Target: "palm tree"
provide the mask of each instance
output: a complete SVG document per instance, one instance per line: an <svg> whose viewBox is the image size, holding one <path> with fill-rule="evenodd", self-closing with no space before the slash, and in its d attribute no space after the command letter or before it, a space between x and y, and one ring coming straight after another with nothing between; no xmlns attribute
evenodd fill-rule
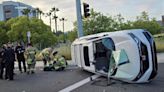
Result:
<svg viewBox="0 0 164 92"><path fill-rule="evenodd" d="M26 15L28 19L29 17L29 13L31 13L31 10L27 8L25 9L22 10L24 11L21 11L23 15Z"/></svg>
<svg viewBox="0 0 164 92"><path fill-rule="evenodd" d="M36 10L36 16L39 20L39 13L40 9L38 8L34 9Z"/></svg>
<svg viewBox="0 0 164 92"><path fill-rule="evenodd" d="M55 21L55 30L57 34L57 20L58 16L53 16L52 20L53 18Z"/></svg>
<svg viewBox="0 0 164 92"><path fill-rule="evenodd" d="M51 29L51 14L52 16L51 12L45 14L48 16L49 16L50 24L50 31Z"/></svg>
<svg viewBox="0 0 164 92"><path fill-rule="evenodd" d="M23 15L27 16L27 20L29 20L29 14L30 14L32 10L27 8L25 9L24 9L21 11ZM22 30L20 34L20 39L21 43L23 43L24 44Z"/></svg>
<svg viewBox="0 0 164 92"><path fill-rule="evenodd" d="M65 44L65 39L64 28L64 22L67 20L65 18L61 18L60 21L62 21L63 25L63 30L64 42Z"/></svg>
<svg viewBox="0 0 164 92"><path fill-rule="evenodd" d="M57 20L58 16L56 14L57 11L58 13L59 9L55 7L54 6L51 10L51 12L55 13L54 14L53 18L55 21L55 29L57 33Z"/></svg>
<svg viewBox="0 0 164 92"><path fill-rule="evenodd" d="M38 19L41 19L41 16L44 15L43 11L42 11L38 8L36 8L37 16Z"/></svg>
<svg viewBox="0 0 164 92"><path fill-rule="evenodd" d="M40 18L41 20L41 16L44 15L43 11L40 10L39 12Z"/></svg>
<svg viewBox="0 0 164 92"><path fill-rule="evenodd" d="M62 21L63 25L63 34L64 32L64 22L67 20L65 18L61 18L60 21Z"/></svg>
<svg viewBox="0 0 164 92"><path fill-rule="evenodd" d="M34 15L37 19L37 13L35 9L33 9L32 11L33 17Z"/></svg>

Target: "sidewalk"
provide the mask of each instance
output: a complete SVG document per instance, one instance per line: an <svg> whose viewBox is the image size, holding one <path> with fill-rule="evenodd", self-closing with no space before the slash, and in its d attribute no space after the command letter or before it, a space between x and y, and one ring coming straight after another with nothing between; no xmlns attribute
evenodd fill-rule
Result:
<svg viewBox="0 0 164 92"><path fill-rule="evenodd" d="M43 62L41 61L37 61L36 63L36 67L43 67ZM75 62L72 62L72 60L67 60L68 65L71 66L76 66ZM18 67L18 62L16 60L15 65L15 67ZM23 65L22 64L22 66L23 66Z"/></svg>

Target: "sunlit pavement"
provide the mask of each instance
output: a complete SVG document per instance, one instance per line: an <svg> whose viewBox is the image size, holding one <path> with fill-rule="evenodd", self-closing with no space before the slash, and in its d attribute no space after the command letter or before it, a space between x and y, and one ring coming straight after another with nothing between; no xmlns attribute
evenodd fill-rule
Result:
<svg viewBox="0 0 164 92"><path fill-rule="evenodd" d="M16 76L15 74L15 79L14 81L0 80L0 92L58 92L58 91L63 89L84 79L94 74L92 74L81 70L76 67L73 62L70 61L69 63L69 67L64 71L60 72L51 71L53 72L46 72L42 71L43 63L41 62L37 62L36 67L37 65L36 72L36 73L32 75L28 75L25 73L20 74L17 67L17 63L15 63L16 68L15 70ZM99 78L84 85L73 90L73 92L147 92L164 92L164 54L158 54L158 57L159 69L157 77L151 82L146 84L129 84L114 80L113 81L112 80L113 84L109 86L106 86L106 78Z"/></svg>
<svg viewBox="0 0 164 92"><path fill-rule="evenodd" d="M164 92L164 53L160 53L159 55L158 53L158 74L157 76L152 82L144 84L131 84L120 82L121 81L112 80L113 84L109 86L106 86L107 82L106 83L106 78L99 78L93 82L93 81L90 82L85 85L82 86L74 90L73 92Z"/></svg>
<svg viewBox="0 0 164 92"><path fill-rule="evenodd" d="M75 83L92 75L93 74L87 73L89 72L82 71L76 68L72 69L68 69L64 71L60 72L54 72L56 71L49 72L45 72L40 69L42 69L41 67L37 67L35 74L31 75L28 75L25 73L20 74L17 70L16 72L15 79L14 81L0 80L0 92L56 92L66 87Z"/></svg>
<svg viewBox="0 0 164 92"><path fill-rule="evenodd" d="M41 61L37 61L36 63L36 67L43 67L43 62ZM76 62L70 61L72 60L67 60L69 66L76 66L75 63ZM18 62L16 60L15 65L16 69L18 66Z"/></svg>

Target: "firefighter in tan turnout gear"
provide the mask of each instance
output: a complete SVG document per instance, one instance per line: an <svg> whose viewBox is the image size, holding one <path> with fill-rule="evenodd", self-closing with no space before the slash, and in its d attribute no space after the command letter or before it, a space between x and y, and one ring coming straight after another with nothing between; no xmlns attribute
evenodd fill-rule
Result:
<svg viewBox="0 0 164 92"><path fill-rule="evenodd" d="M51 63L51 58L50 57L51 53L51 49L50 49L48 50L43 51L42 56L43 56L43 60L42 58L44 65L45 68L47 66L47 62L50 67Z"/></svg>
<svg viewBox="0 0 164 92"><path fill-rule="evenodd" d="M53 61L54 59L53 65L55 70L57 71L61 71L65 69L67 65L67 63L64 57L64 56L58 54L57 50L56 52L53 53L54 58Z"/></svg>
<svg viewBox="0 0 164 92"><path fill-rule="evenodd" d="M35 58L36 52L36 48L34 48L29 42L27 49L26 48L27 61L28 69L27 70L27 74L31 74L30 73L32 74L36 72L34 72L36 62Z"/></svg>

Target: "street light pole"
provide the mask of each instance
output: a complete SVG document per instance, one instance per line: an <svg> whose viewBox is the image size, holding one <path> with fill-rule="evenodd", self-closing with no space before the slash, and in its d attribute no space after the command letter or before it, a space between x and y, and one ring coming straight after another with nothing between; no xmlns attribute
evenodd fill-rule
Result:
<svg viewBox="0 0 164 92"><path fill-rule="evenodd" d="M81 1L80 0L76 0L76 7L77 17L78 31L78 37L82 37L83 35L83 26L82 21L81 8Z"/></svg>

